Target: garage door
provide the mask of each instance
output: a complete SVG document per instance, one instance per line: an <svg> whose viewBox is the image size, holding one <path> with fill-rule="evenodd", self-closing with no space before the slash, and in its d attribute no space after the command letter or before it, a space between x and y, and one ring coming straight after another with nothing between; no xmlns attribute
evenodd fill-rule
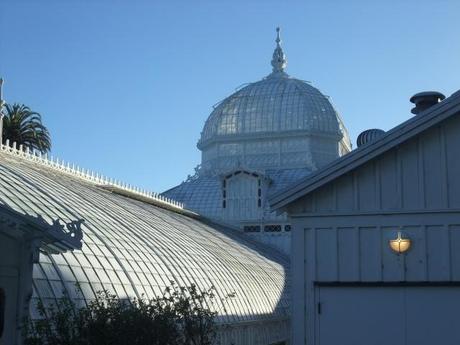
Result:
<svg viewBox="0 0 460 345"><path fill-rule="evenodd" d="M460 287L426 287L381 287L369 286L367 287L318 287L318 294L317 342L321 345L460 345Z"/></svg>

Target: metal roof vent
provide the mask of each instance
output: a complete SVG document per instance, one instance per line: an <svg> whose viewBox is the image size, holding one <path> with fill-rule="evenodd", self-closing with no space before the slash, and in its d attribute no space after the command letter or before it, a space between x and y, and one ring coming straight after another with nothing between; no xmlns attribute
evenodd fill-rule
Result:
<svg viewBox="0 0 460 345"><path fill-rule="evenodd" d="M384 131L380 129L370 129L364 131L360 134L359 135L357 139L357 146L360 147L377 139L385 134L385 131Z"/></svg>
<svg viewBox="0 0 460 345"><path fill-rule="evenodd" d="M414 103L415 107L410 110L414 114L418 114L435 105L441 101L445 99L445 97L442 93L434 91L424 91L426 92L421 92L414 95L410 98L410 102Z"/></svg>

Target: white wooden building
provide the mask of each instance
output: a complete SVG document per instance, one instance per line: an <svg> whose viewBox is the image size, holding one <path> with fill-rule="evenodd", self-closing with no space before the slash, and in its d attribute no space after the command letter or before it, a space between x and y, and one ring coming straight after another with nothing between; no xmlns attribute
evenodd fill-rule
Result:
<svg viewBox="0 0 460 345"><path fill-rule="evenodd" d="M393 345L460 344L460 90L452 96L420 113L371 142L362 146L314 173L299 183L273 196L270 201L272 208L288 212L292 225L292 275L293 291L292 344L351 345L389 344ZM390 248L390 241L398 237L398 231L403 239L410 240L410 249L404 253L397 253Z"/></svg>

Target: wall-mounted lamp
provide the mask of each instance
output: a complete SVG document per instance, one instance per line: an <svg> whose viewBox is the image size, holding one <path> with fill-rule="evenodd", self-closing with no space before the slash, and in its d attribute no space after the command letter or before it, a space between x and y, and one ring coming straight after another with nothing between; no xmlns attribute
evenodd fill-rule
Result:
<svg viewBox="0 0 460 345"><path fill-rule="evenodd" d="M389 241L390 248L395 252L399 254L403 253L409 250L409 249L411 245L411 240L408 238L403 238L402 235L401 231L398 231L397 238Z"/></svg>

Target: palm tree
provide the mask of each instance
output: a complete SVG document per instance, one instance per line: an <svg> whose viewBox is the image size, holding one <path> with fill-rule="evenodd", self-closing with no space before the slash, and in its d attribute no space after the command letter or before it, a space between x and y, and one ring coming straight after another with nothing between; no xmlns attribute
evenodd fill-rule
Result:
<svg viewBox="0 0 460 345"><path fill-rule="evenodd" d="M11 146L15 141L18 146L21 145L30 149L34 149L44 153L48 152L51 148L51 141L49 133L46 127L42 123L40 114L32 111L29 107L15 103L12 105L6 104L3 121L3 135L2 139L4 145L8 139Z"/></svg>

